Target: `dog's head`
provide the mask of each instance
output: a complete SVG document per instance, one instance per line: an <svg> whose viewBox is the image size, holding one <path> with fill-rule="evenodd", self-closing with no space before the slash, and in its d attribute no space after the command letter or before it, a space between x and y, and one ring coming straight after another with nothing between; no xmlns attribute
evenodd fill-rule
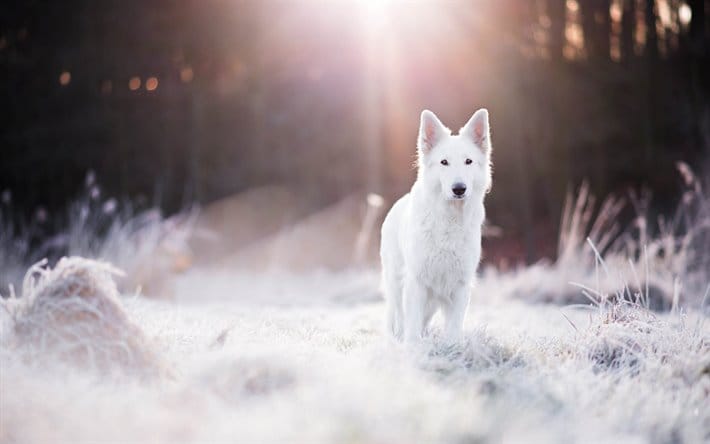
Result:
<svg viewBox="0 0 710 444"><path fill-rule="evenodd" d="M420 178L427 182L428 186L441 192L443 197L448 200L464 200L474 196L481 196L491 188L491 168L490 161L491 147L488 112L486 109L479 109L460 130L458 135L452 135L450 130L443 125L433 112L426 110L422 111L418 141L418 163Z"/></svg>

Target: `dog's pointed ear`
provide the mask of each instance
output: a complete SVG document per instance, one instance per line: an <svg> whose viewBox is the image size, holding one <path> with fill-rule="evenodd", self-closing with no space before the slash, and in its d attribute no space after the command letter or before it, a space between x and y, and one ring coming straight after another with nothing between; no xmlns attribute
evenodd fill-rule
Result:
<svg viewBox="0 0 710 444"><path fill-rule="evenodd" d="M418 148L421 153L428 154L439 141L446 135L450 134L450 131L441 122L434 113L428 110L424 110L421 114L418 141Z"/></svg>
<svg viewBox="0 0 710 444"><path fill-rule="evenodd" d="M483 108L476 111L473 115L460 131L459 134L472 140L485 154L489 154L491 149L490 137L489 116L487 109Z"/></svg>

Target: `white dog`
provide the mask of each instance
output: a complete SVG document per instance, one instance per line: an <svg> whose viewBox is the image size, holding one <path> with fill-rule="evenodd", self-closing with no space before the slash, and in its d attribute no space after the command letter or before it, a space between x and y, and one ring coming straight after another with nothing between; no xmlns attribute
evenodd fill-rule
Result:
<svg viewBox="0 0 710 444"><path fill-rule="evenodd" d="M396 337L411 342L420 339L436 310L441 307L445 320L444 336L447 340L454 341L460 337L481 252L481 229L485 216L484 197L491 185L491 167L490 162L491 144L487 109L478 109L456 136L452 134L433 113L427 110L422 112L418 140L418 176L410 192L398 200L390 210L382 226L381 257L383 272L383 289L387 305L387 329Z"/></svg>

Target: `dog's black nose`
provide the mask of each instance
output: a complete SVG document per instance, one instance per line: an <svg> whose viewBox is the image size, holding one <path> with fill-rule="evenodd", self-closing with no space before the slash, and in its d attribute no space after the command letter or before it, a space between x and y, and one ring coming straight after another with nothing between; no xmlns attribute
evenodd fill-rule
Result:
<svg viewBox="0 0 710 444"><path fill-rule="evenodd" d="M458 183L453 185L452 189L453 193L457 196L463 196L466 191L466 185L462 183Z"/></svg>

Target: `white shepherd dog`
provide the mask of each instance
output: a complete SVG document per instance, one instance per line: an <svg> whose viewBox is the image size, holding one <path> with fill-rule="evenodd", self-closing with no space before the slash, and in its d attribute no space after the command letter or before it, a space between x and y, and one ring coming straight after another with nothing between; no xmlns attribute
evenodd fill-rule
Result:
<svg viewBox="0 0 710 444"><path fill-rule="evenodd" d="M418 140L418 176L410 192L398 200L390 210L383 224L380 250L383 272L383 289L387 305L386 328L396 337L409 342L420 340L436 310L441 308L445 317L444 337L453 342L460 337L481 252L481 229L485 217L484 198L491 185L491 146L488 113L487 109L478 109L456 136L429 110L422 111Z"/></svg>

